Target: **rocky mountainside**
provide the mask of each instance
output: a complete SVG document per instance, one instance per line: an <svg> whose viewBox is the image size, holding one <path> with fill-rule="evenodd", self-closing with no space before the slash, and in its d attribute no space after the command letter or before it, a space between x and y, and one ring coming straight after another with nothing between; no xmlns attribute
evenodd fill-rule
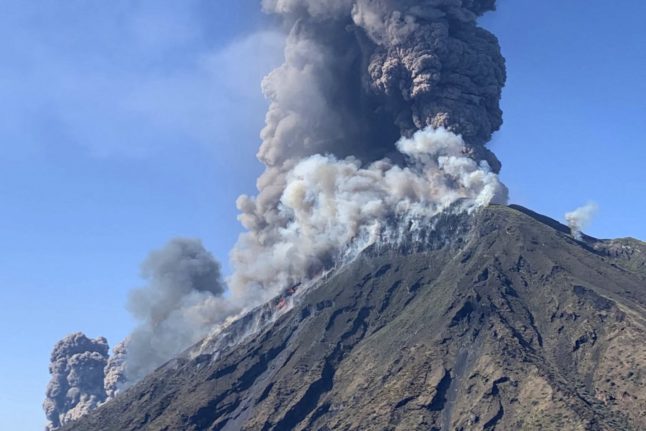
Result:
<svg viewBox="0 0 646 431"><path fill-rule="evenodd" d="M221 341L218 353L175 359L114 400L65 429L69 431L100 430L466 430L646 430L646 244L632 239L603 241L584 236L582 242L573 239L564 225L520 207L491 206L472 216L452 216L440 221L427 241L365 251L359 258L326 277L299 297L295 306L261 331L233 348Z"/></svg>

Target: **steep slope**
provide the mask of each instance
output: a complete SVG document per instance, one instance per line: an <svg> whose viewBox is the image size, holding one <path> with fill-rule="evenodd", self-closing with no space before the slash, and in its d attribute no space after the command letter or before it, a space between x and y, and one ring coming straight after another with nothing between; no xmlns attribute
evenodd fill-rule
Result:
<svg viewBox="0 0 646 431"><path fill-rule="evenodd" d="M173 360L109 404L64 429L71 430L471 430L646 430L646 269L646 245L636 240L600 241L586 236L581 243L569 237L567 227L523 208L492 206L473 216L448 216L441 220L428 241L388 248L366 250L358 259L327 277L301 297L297 305L264 330L234 348L225 348L218 354Z"/></svg>

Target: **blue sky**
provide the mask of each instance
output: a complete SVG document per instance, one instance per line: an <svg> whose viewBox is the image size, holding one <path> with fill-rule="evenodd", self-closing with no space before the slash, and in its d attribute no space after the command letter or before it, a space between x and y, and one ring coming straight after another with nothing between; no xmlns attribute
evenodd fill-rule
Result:
<svg viewBox="0 0 646 431"><path fill-rule="evenodd" d="M234 1L190 0L40 1L0 0L0 164L0 304L0 430L39 430L44 422L40 405L48 378L48 356L55 341L77 329L118 342L134 325L124 307L128 290L141 284L137 268L148 252L175 236L200 237L223 265L240 229L236 220L235 197L252 191L261 167L255 159L266 104L260 92L260 78L280 61L280 39L253 0ZM646 169L646 81L642 78L646 67L646 4L641 0L626 0L616 9L588 0L500 0L499 12L487 16L482 22L499 36L508 65L509 81L503 97L505 124L491 145L503 163L503 179L512 190L512 201L559 219L565 212L593 199L601 210L588 231L598 237L632 236L646 240Z"/></svg>

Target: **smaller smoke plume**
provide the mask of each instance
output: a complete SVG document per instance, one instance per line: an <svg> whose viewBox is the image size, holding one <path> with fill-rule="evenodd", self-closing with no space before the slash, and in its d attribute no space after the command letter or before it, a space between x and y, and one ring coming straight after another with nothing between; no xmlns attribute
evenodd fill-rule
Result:
<svg viewBox="0 0 646 431"><path fill-rule="evenodd" d="M116 397L121 390L126 384L126 378L125 369L128 338L113 347L111 356L110 357L105 368L104 386L107 398L108 401Z"/></svg>
<svg viewBox="0 0 646 431"><path fill-rule="evenodd" d="M199 240L179 238L172 240L162 249L151 253L142 266L142 274L149 282L147 286L133 291L129 299L128 308L141 322L125 340L115 346L110 357L108 344L105 338L90 339L81 333L71 335L62 340L55 346L51 359L50 371L52 379L47 388L46 399L43 405L48 419L47 431L54 431L69 422L77 419L117 396L120 392L207 335L217 323L239 311L228 301L222 298L224 288L219 265Z"/></svg>
<svg viewBox="0 0 646 431"><path fill-rule="evenodd" d="M585 205L565 214L565 218L568 225L574 238L578 240L582 240L582 230L587 227L587 226L598 210L598 204L591 202Z"/></svg>
<svg viewBox="0 0 646 431"><path fill-rule="evenodd" d="M152 252L142 266L142 275L149 280L148 286L133 291L129 299L128 308L141 323L133 332L125 343L125 378L129 382L136 382L156 368L205 336L221 317L232 314L231 304L222 297L224 286L221 276L219 264L203 246L199 240L178 238L170 241L163 249ZM117 370L124 368L122 364L109 372L110 379L117 379L116 388L110 383L110 392L118 388L119 379L125 379Z"/></svg>
<svg viewBox="0 0 646 431"><path fill-rule="evenodd" d="M51 362L49 368L52 378L47 388L45 400L43 404L48 421L46 431L55 431L65 424L79 418L100 405L106 398L104 387L104 369L107 363L109 346L105 338L90 339L81 333L76 333L66 337L56 344L51 355Z"/></svg>

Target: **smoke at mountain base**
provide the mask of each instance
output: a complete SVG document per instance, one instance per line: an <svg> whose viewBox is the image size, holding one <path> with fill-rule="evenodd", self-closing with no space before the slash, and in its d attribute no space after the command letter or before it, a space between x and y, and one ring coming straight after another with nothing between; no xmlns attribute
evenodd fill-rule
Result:
<svg viewBox="0 0 646 431"><path fill-rule="evenodd" d="M104 387L104 369L107 363L109 347L105 338L90 339L81 333L75 333L64 338L56 344L51 355L49 370L52 377L47 387L45 400L43 404L48 422L46 427L46 431L54 431L60 428L64 424L79 418L100 405L106 398Z"/></svg>
<svg viewBox="0 0 646 431"><path fill-rule="evenodd" d="M116 397L121 390L127 385L126 367L127 345L129 341L129 337L113 347L112 352L105 367L104 388L106 393L107 401Z"/></svg>
<svg viewBox="0 0 646 431"><path fill-rule="evenodd" d="M78 418L97 407L104 402L117 396L120 391L135 383L159 366L208 334L221 319L237 312L232 303L222 298L225 289L220 272L220 266L198 239L175 238L160 249L152 252L142 265L142 276L149 281L148 286L132 291L127 305L134 317L141 322L124 341L115 346L110 357L106 338L91 340L80 333L70 335L59 342L54 348L50 368L52 379L48 387L44 408L50 423L48 431L57 430L62 424Z"/></svg>
<svg viewBox="0 0 646 431"><path fill-rule="evenodd" d="M142 275L149 280L148 286L132 291L128 303L128 308L141 323L128 337L125 347L125 374L128 382L135 382L157 367L206 335L213 325L220 322L221 318L234 312L231 303L222 298L225 288L220 271L220 266L199 240L179 238L170 241L164 248L152 252L148 258L142 265Z"/></svg>

